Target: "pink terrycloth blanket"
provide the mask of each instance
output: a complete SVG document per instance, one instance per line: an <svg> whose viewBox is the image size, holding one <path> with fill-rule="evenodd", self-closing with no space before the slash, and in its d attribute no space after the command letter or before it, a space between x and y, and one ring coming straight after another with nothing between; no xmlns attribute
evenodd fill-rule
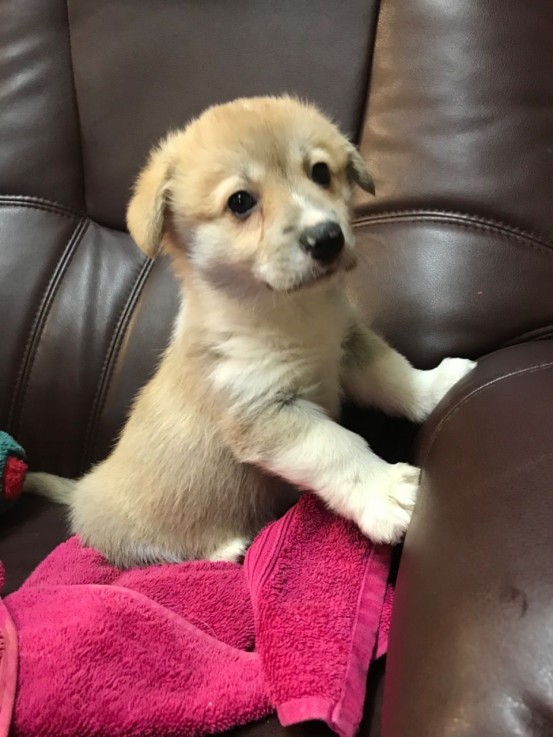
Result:
<svg viewBox="0 0 553 737"><path fill-rule="evenodd" d="M387 587L391 549L370 544L353 525L329 513L313 495L307 494L280 520L264 529L248 551L244 564L196 562L122 571L110 566L100 554L72 538L53 551L19 590L0 602L0 737L109 737L190 737L217 733L263 717L276 710L283 726L314 719L324 721L342 737L353 737L361 720L368 664L386 650L391 588Z"/></svg>

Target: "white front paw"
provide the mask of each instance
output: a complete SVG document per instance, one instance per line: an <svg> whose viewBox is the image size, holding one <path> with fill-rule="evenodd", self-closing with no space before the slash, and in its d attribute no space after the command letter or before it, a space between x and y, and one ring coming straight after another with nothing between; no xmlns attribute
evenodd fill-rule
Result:
<svg viewBox="0 0 553 737"><path fill-rule="evenodd" d="M404 463L390 465L371 478L369 487L366 491L365 506L359 524L361 531L375 543L397 543L402 539L408 527L414 507L419 484L420 469Z"/></svg>
<svg viewBox="0 0 553 737"><path fill-rule="evenodd" d="M435 370L434 368L435 375L432 384L432 390L434 405L435 407L447 393L450 389L476 366L476 362L468 359L460 358L445 358Z"/></svg>
<svg viewBox="0 0 553 737"><path fill-rule="evenodd" d="M420 394L416 419L421 422L430 414L452 387L476 366L476 362L462 358L444 358L437 368L427 371L421 372L419 387Z"/></svg>

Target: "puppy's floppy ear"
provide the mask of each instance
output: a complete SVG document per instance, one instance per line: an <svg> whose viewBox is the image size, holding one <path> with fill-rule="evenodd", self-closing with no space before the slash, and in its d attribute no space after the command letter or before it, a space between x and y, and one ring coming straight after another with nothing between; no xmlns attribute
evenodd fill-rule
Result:
<svg viewBox="0 0 553 737"><path fill-rule="evenodd" d="M160 253L167 213L172 164L172 141L169 137L153 150L146 165L139 175L134 187L134 191L127 210L127 225L130 233L135 242L148 257L153 258Z"/></svg>
<svg viewBox="0 0 553 737"><path fill-rule="evenodd" d="M364 190L375 196L375 187L373 179L368 170L365 161L357 149L349 141L347 144L347 152L348 158L347 171L349 178Z"/></svg>

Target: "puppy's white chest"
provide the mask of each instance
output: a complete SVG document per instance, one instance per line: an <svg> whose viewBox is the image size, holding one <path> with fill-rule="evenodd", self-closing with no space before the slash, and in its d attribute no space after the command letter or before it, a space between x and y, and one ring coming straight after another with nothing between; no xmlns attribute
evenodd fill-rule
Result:
<svg viewBox="0 0 553 737"><path fill-rule="evenodd" d="M300 379L300 391L305 398L321 406L334 418L338 417L340 408L340 378L341 348L339 336L323 336L317 346L308 346L306 364L310 367Z"/></svg>
<svg viewBox="0 0 553 737"><path fill-rule="evenodd" d="M254 404L262 399L292 396L312 401L322 407L333 417L338 417L340 406L340 368L342 356L342 343L347 323L347 315L341 305L330 305L323 302L320 310L305 311L289 316L283 330L281 326L236 333L228 337L216 347L221 358L213 370L211 377L217 389L228 392L241 404Z"/></svg>

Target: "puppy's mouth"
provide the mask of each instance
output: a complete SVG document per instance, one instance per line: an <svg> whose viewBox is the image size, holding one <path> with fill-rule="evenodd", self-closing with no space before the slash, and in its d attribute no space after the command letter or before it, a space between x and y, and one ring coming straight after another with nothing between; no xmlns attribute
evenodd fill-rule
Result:
<svg viewBox="0 0 553 737"><path fill-rule="evenodd" d="M339 273L348 272L354 269L358 261L352 251L348 251L340 256L336 261L326 265L316 264L314 263L310 271L280 290L288 294L296 293L301 290L312 288L329 281ZM277 291L275 287L267 283L270 290Z"/></svg>

